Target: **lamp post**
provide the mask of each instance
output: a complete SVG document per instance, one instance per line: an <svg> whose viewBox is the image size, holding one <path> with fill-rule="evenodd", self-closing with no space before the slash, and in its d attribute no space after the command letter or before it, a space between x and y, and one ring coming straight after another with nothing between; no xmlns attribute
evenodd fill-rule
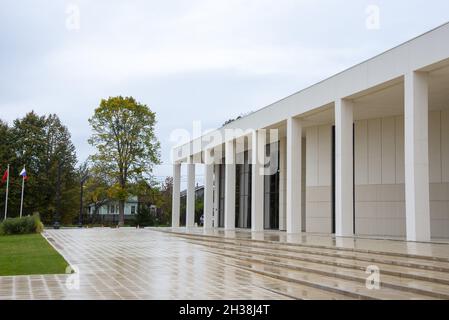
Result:
<svg viewBox="0 0 449 320"><path fill-rule="evenodd" d="M60 228L60 224L59 219L60 219L61 199L61 177L62 161L58 161L57 174L56 193L56 210L55 214L53 227L54 229L58 229Z"/></svg>
<svg viewBox="0 0 449 320"><path fill-rule="evenodd" d="M88 175L89 173L87 168L80 180L80 203L79 220L78 227L81 228L83 223L83 194L84 184L88 178Z"/></svg>

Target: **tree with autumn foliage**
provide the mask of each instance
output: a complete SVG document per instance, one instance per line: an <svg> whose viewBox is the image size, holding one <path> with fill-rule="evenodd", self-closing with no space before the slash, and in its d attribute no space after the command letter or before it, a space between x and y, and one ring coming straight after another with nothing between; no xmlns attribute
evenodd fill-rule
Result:
<svg viewBox="0 0 449 320"><path fill-rule="evenodd" d="M138 102L132 97L117 96L101 100L99 107L95 109L94 115L89 120L93 133L88 142L95 147L97 152L90 157L95 167L114 181L114 193L119 202L119 224L124 225L124 206L129 194L129 187L130 183L150 177L153 166L160 163L160 144L155 135L156 114L146 105Z"/></svg>

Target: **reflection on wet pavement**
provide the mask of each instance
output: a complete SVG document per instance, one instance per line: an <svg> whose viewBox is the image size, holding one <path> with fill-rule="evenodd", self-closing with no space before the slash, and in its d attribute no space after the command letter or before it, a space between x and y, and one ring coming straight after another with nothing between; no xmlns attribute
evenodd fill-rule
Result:
<svg viewBox="0 0 449 320"><path fill-rule="evenodd" d="M207 252L183 239L153 231L122 228L120 229L82 229L46 230L45 234L71 264L79 270L79 274L65 275L57 275L0 277L0 299L289 299L287 295L275 293L280 285L276 280L256 275L224 263L223 259Z"/></svg>
<svg viewBox="0 0 449 320"><path fill-rule="evenodd" d="M332 236L305 234L288 236L281 232L271 232L253 233L242 230L233 231L175 228L134 229L130 228L113 229L106 228L46 230L44 235L58 250L76 270L76 274L32 276L0 277L0 299L442 299L449 299L449 244L409 243L400 241L353 238L336 238ZM379 290L373 290L367 286L367 268L374 266L379 269L381 277Z"/></svg>

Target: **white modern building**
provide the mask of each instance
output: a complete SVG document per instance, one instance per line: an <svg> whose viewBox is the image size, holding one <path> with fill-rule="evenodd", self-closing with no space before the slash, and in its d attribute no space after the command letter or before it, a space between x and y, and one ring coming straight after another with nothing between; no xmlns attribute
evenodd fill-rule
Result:
<svg viewBox="0 0 449 320"><path fill-rule="evenodd" d="M195 164L203 163L205 172L204 227L225 229L246 228L256 231L271 229L284 230L288 233L306 232L332 234L339 236L363 236L398 237L413 241L428 241L439 238L449 238L449 23L379 55L198 138L173 149L174 158L173 227L180 226L180 179L181 165L186 164L188 169L187 210L187 226L194 226ZM263 172L264 163L256 160L262 151L277 169ZM270 129L276 129L273 134L266 138Z"/></svg>

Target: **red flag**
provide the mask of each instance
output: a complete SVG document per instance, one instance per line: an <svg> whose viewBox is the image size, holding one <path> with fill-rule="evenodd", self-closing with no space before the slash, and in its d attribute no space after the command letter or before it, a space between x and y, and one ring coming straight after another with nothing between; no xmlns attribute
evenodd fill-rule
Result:
<svg viewBox="0 0 449 320"><path fill-rule="evenodd" d="M8 170L9 169L5 170L4 174L2 178L2 183L5 183L7 181L9 173Z"/></svg>

